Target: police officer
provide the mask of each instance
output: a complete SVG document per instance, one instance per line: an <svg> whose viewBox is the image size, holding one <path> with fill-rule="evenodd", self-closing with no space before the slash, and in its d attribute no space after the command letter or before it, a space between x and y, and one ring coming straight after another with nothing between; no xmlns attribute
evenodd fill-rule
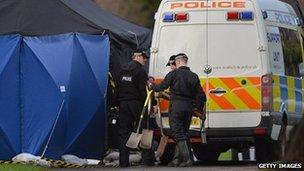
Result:
<svg viewBox="0 0 304 171"><path fill-rule="evenodd" d="M171 55L173 56L170 56L168 63L167 62L166 66L170 66L171 70L175 70L176 68L175 59L176 55Z"/></svg>
<svg viewBox="0 0 304 171"><path fill-rule="evenodd" d="M204 105L206 101L206 98L201 86L199 78L196 74L191 71L189 67L187 67L188 58L185 54L181 53L177 55L176 54L175 59L176 69L171 71L166 75L164 80L158 85L150 84L151 89L157 92L162 91L170 87L170 97L169 118L169 122L173 137L177 145L175 152L175 157L171 163L171 166L177 166L184 167L192 165L191 154L188 144L189 138L188 134L193 110L193 103L195 103L195 110L203 110Z"/></svg>
<svg viewBox="0 0 304 171"><path fill-rule="evenodd" d="M176 68L175 59L176 55L174 55L170 56L170 57L167 64L166 63L166 67L170 66L171 71L175 70ZM166 90L162 92L159 92L158 94L158 98L163 98L167 100L170 100L169 92ZM153 82L154 82L154 80L150 81Z"/></svg>
<svg viewBox="0 0 304 171"><path fill-rule="evenodd" d="M122 66L122 70L120 71L118 83L118 96L119 110L118 129L120 142L119 149L120 154L119 157L119 163L120 167L129 167L129 150L127 146L126 148L126 143L133 130L136 125L133 123L138 123L141 111L143 107L146 96L146 83L148 79L146 71L141 67L144 66L148 57L144 51L139 51L134 53L132 57L132 61ZM154 154L152 150L142 150L143 161L145 165L154 165Z"/></svg>

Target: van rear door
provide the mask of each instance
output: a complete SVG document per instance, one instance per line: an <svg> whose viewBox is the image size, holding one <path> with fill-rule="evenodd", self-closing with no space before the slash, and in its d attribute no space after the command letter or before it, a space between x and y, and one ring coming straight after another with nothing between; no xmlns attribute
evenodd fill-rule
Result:
<svg viewBox="0 0 304 171"><path fill-rule="evenodd" d="M204 69L207 78L204 86L208 94L208 125L210 128L233 127L254 127L260 124L261 115L260 117L261 105L261 90L260 83L262 71L261 58L259 51L260 47L256 14L252 1L245 1L246 4L244 9L230 9L214 10L210 9L204 12L207 18L207 35L206 39L207 49L206 53L207 59ZM237 12L237 18L234 17Z"/></svg>
<svg viewBox="0 0 304 171"><path fill-rule="evenodd" d="M261 101L260 78L262 73L261 62L261 57L259 51L259 37L253 4L251 1L241 1L243 6L233 6L234 2L240 1L225 1L226 3L219 3L224 1L209 1L210 4L206 4L206 1L178 1L166 2L159 12L162 18L157 25L157 32L153 46L159 49L153 60L150 70L156 78L163 78L169 72L169 68L165 69L165 64L171 55L183 52L189 56L189 65L192 70L200 76L201 83L207 95L208 100L207 107L207 115L206 126L211 128L230 127L256 127L260 122ZM230 12L252 12L253 20L227 20L227 13ZM173 13L177 14L185 12L188 16L187 20L182 21L168 22L161 21L167 13ZM228 8L218 8L219 4L228 6L229 2L231 6ZM208 9L202 7L207 5L211 7Z"/></svg>
<svg viewBox="0 0 304 171"><path fill-rule="evenodd" d="M193 25L186 23L167 23L158 30L158 38L157 45L153 45L159 50L150 60L150 65L149 70L150 74L154 76L159 83L171 69L165 66L170 56L179 53L186 53L189 57L189 66L191 70L199 75L201 80L205 80L205 75L203 70L203 66L207 59L204 53L206 50L206 41L202 38L206 37L206 32L203 31L205 26L200 24L198 25ZM169 102L165 100L161 100L161 108L163 113L168 113ZM193 118L192 122L191 129L200 129L200 118ZM168 117L163 117L163 123L165 128L169 128L169 122Z"/></svg>
<svg viewBox="0 0 304 171"><path fill-rule="evenodd" d="M256 126L260 123L260 118L261 104L260 77L262 68L261 67L261 58L258 49L259 45L257 29L254 23L248 24L246 21L246 24L230 24L226 23L218 24L210 24L208 31L208 56L205 72L208 67L212 69L208 75L207 73L207 80L205 84L208 94L208 100L209 118L208 116L209 127L251 127Z"/></svg>

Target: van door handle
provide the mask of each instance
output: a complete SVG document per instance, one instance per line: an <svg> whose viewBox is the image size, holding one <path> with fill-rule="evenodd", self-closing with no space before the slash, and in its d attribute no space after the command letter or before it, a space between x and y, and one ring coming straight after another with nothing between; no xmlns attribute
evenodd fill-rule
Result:
<svg viewBox="0 0 304 171"><path fill-rule="evenodd" d="M224 89L222 88L215 88L217 89L213 89L209 91L209 93L216 94L223 94L228 92Z"/></svg>
<svg viewBox="0 0 304 171"><path fill-rule="evenodd" d="M228 93L224 90L211 90L210 93L215 94L221 94Z"/></svg>

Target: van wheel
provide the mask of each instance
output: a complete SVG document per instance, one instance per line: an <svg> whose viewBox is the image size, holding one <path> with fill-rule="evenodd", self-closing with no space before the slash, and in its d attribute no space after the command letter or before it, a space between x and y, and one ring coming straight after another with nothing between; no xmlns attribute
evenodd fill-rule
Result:
<svg viewBox="0 0 304 171"><path fill-rule="evenodd" d="M242 153L243 160L250 160L249 147L244 148L244 147L242 148L232 148L231 151L232 161L239 161L238 153L240 153L238 152Z"/></svg>
<svg viewBox="0 0 304 171"><path fill-rule="evenodd" d="M193 152L196 158L201 161L206 162L212 162L217 161L219 156L220 156L221 152L219 149L214 146L202 145L193 145Z"/></svg>
<svg viewBox="0 0 304 171"><path fill-rule="evenodd" d="M255 140L255 150L256 160L261 163L262 162L273 162L278 160L278 157L277 152L279 148L278 145L278 141L274 141L272 140L268 137L256 137Z"/></svg>
<svg viewBox="0 0 304 171"><path fill-rule="evenodd" d="M233 148L232 147L231 152L232 161L238 161L239 159L238 158L238 154L239 150L235 148Z"/></svg>
<svg viewBox="0 0 304 171"><path fill-rule="evenodd" d="M166 147L166 148L163 154L160 158L160 165L167 166L165 165L169 165L167 164L172 161L174 154L175 148L175 144L168 144Z"/></svg>
<svg viewBox="0 0 304 171"><path fill-rule="evenodd" d="M264 137L256 137L255 140L255 150L256 160L261 163L267 161L267 151L266 153L267 147L266 147L267 145L267 141L266 143L267 139Z"/></svg>
<svg viewBox="0 0 304 171"><path fill-rule="evenodd" d="M279 145L278 143L279 149L279 154L277 154L278 158L280 159L284 158L282 157L285 156L286 152L287 136L286 133L286 128L287 128L286 124L283 123L281 127L280 133L279 136L278 141Z"/></svg>

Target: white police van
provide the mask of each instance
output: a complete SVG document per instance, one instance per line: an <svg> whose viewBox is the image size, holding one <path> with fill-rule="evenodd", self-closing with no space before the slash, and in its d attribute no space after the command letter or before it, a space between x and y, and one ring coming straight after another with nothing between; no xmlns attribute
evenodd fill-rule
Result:
<svg viewBox="0 0 304 171"><path fill-rule="evenodd" d="M301 23L291 6L278 0L214 0L210 1L200 0L163 0L155 16L155 24L151 50L151 56L149 70L149 74L159 81L171 70L165 66L170 56L179 53L186 53L189 58L189 67L200 76L202 86L207 94L207 117L206 122L208 145L201 145L199 135L200 122L198 118L193 118L191 128L191 140L193 144L194 153L197 158L203 160L216 160L220 153L231 148L241 150L255 145L256 156L258 161L272 160L280 154L274 154L279 148L274 148L279 144L285 144L288 130L302 118L304 109L304 82L302 78L304 74L303 63L303 32L300 27ZM161 106L163 114L163 127L169 128L167 115L168 101L162 100Z"/></svg>

